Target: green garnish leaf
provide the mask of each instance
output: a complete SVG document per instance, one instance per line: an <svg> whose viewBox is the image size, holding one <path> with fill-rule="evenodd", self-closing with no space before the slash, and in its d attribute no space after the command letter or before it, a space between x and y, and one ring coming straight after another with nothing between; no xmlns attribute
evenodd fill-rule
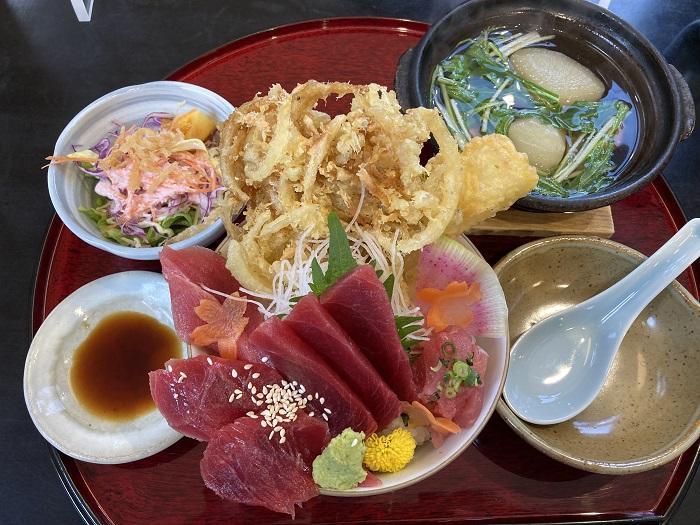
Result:
<svg viewBox="0 0 700 525"><path fill-rule="evenodd" d="M422 325L416 324L424 318L420 316L395 316L395 322L397 330L402 346L408 352L410 360L416 357L416 355L409 351L421 342L418 340L408 338L408 335L420 329Z"/></svg>
<svg viewBox="0 0 700 525"><path fill-rule="evenodd" d="M387 278L383 283L385 289L389 298L390 301L392 299L395 280L394 274L390 274Z"/></svg>
<svg viewBox="0 0 700 525"><path fill-rule="evenodd" d="M328 223L330 240L329 241L329 256L328 267L326 273L326 280L332 284L357 266L357 262L352 255L348 238L340 220L335 212L330 212L328 216Z"/></svg>
<svg viewBox="0 0 700 525"><path fill-rule="evenodd" d="M328 216L329 237L328 264L326 272L324 273L317 259L314 258L311 265L313 282L309 285L316 295L320 295L337 281L351 270L357 266L357 262L352 255L348 238L340 220L335 212L330 212Z"/></svg>
<svg viewBox="0 0 700 525"><path fill-rule="evenodd" d="M326 277L317 259L315 257L311 263L312 279L314 280L309 285L311 289L315 294L320 296L322 292L326 290L330 285L327 281Z"/></svg>

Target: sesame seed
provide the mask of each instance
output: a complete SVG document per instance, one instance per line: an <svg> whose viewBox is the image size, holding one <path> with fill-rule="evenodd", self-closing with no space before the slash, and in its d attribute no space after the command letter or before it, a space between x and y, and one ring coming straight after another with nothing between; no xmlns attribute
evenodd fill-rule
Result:
<svg viewBox="0 0 700 525"><path fill-rule="evenodd" d="M314 396L315 399L319 399L319 395L317 391Z"/></svg>
<svg viewBox="0 0 700 525"><path fill-rule="evenodd" d="M209 365L213 365L213 361L212 361L211 357L207 357L207 361Z"/></svg>
<svg viewBox="0 0 700 525"><path fill-rule="evenodd" d="M167 365L166 370L170 373L174 372L173 371L173 369L171 365Z"/></svg>
<svg viewBox="0 0 700 525"><path fill-rule="evenodd" d="M269 435L268 438L268 440L271 440L274 434L274 430L272 430Z"/></svg>
<svg viewBox="0 0 700 525"><path fill-rule="evenodd" d="M265 363L270 359L266 356L265 356L264 357L263 356L261 360L264 364Z"/></svg>
<svg viewBox="0 0 700 525"><path fill-rule="evenodd" d="M310 415L308 416L313 417L315 413L313 411L308 414Z"/></svg>
<svg viewBox="0 0 700 525"><path fill-rule="evenodd" d="M244 367L245 370L249 370L251 369L253 365L249 363L247 364L245 364Z"/></svg>
<svg viewBox="0 0 700 525"><path fill-rule="evenodd" d="M325 413L323 414L322 415L323 419L327 421L328 421L328 417Z"/></svg>
<svg viewBox="0 0 700 525"><path fill-rule="evenodd" d="M250 390L252 388L252 384L250 381L247 385L248 390Z"/></svg>
<svg viewBox="0 0 700 525"><path fill-rule="evenodd" d="M322 406L325 402L325 399L322 397L320 397L319 401Z"/></svg>
<svg viewBox="0 0 700 525"><path fill-rule="evenodd" d="M261 425L263 428L267 426L267 422L265 420L261 420Z"/></svg>
<svg viewBox="0 0 700 525"><path fill-rule="evenodd" d="M298 384L298 382L296 381L292 381L292 385L295 386L299 385Z"/></svg>
<svg viewBox="0 0 700 525"><path fill-rule="evenodd" d="M332 413L330 409L326 408L324 408L324 412L328 413L326 414L330 414Z"/></svg>
<svg viewBox="0 0 700 525"><path fill-rule="evenodd" d="M252 394L256 394L257 392L257 390L255 386L253 386L250 391L251 391Z"/></svg>
<svg viewBox="0 0 700 525"><path fill-rule="evenodd" d="M234 392L237 395L242 394L242 391L238 389L235 389Z"/></svg>
<svg viewBox="0 0 700 525"><path fill-rule="evenodd" d="M313 397L311 394L309 394L306 399L310 401L314 398Z"/></svg>
<svg viewBox="0 0 700 525"><path fill-rule="evenodd" d="M178 393L174 393L173 396L174 399L177 399L179 397Z"/></svg>
<svg viewBox="0 0 700 525"><path fill-rule="evenodd" d="M238 375L236 370L234 367L231 372L231 374L233 378L237 378Z"/></svg>
<svg viewBox="0 0 700 525"><path fill-rule="evenodd" d="M235 394L231 394L229 398L229 403L233 402L235 397Z"/></svg>
<svg viewBox="0 0 700 525"><path fill-rule="evenodd" d="M260 373L256 372L257 373L253 373L252 376L253 379L258 379L256 378L260 377Z"/></svg>
<svg viewBox="0 0 700 525"><path fill-rule="evenodd" d="M262 399L263 397L263 393L257 393L256 396L258 399Z"/></svg>
<svg viewBox="0 0 700 525"><path fill-rule="evenodd" d="M286 387L288 385L287 381L283 380L281 382L284 387Z"/></svg>
<svg viewBox="0 0 700 525"><path fill-rule="evenodd" d="M242 393L236 395L236 399L241 399L242 397Z"/></svg>
<svg viewBox="0 0 700 525"><path fill-rule="evenodd" d="M284 436L280 438L279 443L282 444L286 441L286 439Z"/></svg>
<svg viewBox="0 0 700 525"><path fill-rule="evenodd" d="M355 437L355 440L354 438L351 444L351 447L355 447L358 443L358 441Z"/></svg>
<svg viewBox="0 0 700 525"><path fill-rule="evenodd" d="M256 406L260 406L264 403L261 401L257 401L255 402Z"/></svg>
<svg viewBox="0 0 700 525"><path fill-rule="evenodd" d="M250 416L254 415L254 412L250 411L245 414L250 417Z"/></svg>
<svg viewBox="0 0 700 525"><path fill-rule="evenodd" d="M284 437L283 436L285 435L286 431L283 427L280 432L280 436Z"/></svg>
<svg viewBox="0 0 700 525"><path fill-rule="evenodd" d="M273 430L273 431L278 432L279 432L283 429L282 428L281 426L275 426Z"/></svg>

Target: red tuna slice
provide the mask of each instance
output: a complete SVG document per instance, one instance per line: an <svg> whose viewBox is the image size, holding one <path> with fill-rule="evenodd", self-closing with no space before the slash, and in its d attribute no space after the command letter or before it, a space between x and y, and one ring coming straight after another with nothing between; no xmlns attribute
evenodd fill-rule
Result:
<svg viewBox="0 0 700 525"><path fill-rule="evenodd" d="M319 494L311 473L313 459L320 454L330 439L327 426L324 422L301 413L294 422L281 424L285 430L284 443L277 432L269 439L269 429L261 427L259 420L244 417L220 429L209 442L200 465L201 474L206 486L225 499L244 504L261 506L277 512L290 514L294 519L295 507Z"/></svg>
<svg viewBox="0 0 700 525"><path fill-rule="evenodd" d="M225 266L226 259L212 250L198 246L178 250L165 246L161 252L160 260L164 277L168 280L170 276L177 275L197 285L204 285L215 290L228 294L238 290L239 284Z"/></svg>
<svg viewBox="0 0 700 525"><path fill-rule="evenodd" d="M187 343L191 343L191 335L194 329L206 323L196 315L195 308L200 305L201 300L215 299L214 296L197 285L178 274L173 274L166 278L168 283L170 294L174 326L179 337Z"/></svg>
<svg viewBox="0 0 700 525"><path fill-rule="evenodd" d="M397 332L394 315L385 289L372 267L365 264L354 269L336 283L319 298L323 306L354 341L393 391L397 394L400 400L411 402L416 398L408 356L402 346Z"/></svg>
<svg viewBox="0 0 700 525"><path fill-rule="evenodd" d="M168 361L165 368L149 373L151 394L158 409L171 427L185 435L200 440L208 441L218 429L251 411L258 412L264 409L264 405L257 407L248 388L249 383L259 391L266 385L280 382L282 378L276 371L266 366L219 358L214 356L199 356L189 359L176 359ZM236 395L236 391L242 392L241 396Z"/></svg>
<svg viewBox="0 0 700 525"><path fill-rule="evenodd" d="M165 246L161 254L160 259L164 277L168 283L171 299L171 306L176 332L181 339L191 344L192 331L205 323L195 312L195 308L199 306L202 299L215 299L222 303L223 298L212 294L203 289L200 285L228 294L238 291L239 285L225 266L225 259L214 251L198 246L177 250ZM249 321L239 341L239 346L244 344L249 334L264 319L253 303L248 303L245 314Z"/></svg>
<svg viewBox="0 0 700 525"><path fill-rule="evenodd" d="M462 360L472 359L474 369L478 372L483 380L487 371L488 353L476 344L475 340L468 330L455 327L450 327L444 331L433 334L430 340L422 345L421 354L414 363L414 376L419 400L428 407L437 416L441 416L452 420L462 428L466 428L472 425L480 413L483 403L483 385L471 387L463 386L454 398L449 398L443 395L436 400L439 384L442 380L446 371L444 367L440 366L440 357L454 358ZM445 344L450 342L454 345L455 353L442 355L441 350ZM445 346L445 352L452 352L451 346Z"/></svg>
<svg viewBox="0 0 700 525"><path fill-rule="evenodd" d="M347 384L370 410L380 429L385 427L400 414L400 402L395 393L391 390L357 346L322 306L314 294L309 294L299 301L288 316L284 320L304 342L324 358L326 362Z"/></svg>
<svg viewBox="0 0 700 525"><path fill-rule="evenodd" d="M239 350L239 356L246 361L261 363L265 362L290 381L296 381L303 386L307 395L313 396L308 405L308 410L318 417L327 418L329 427L334 436L349 427L356 431L364 431L367 436L377 430L377 424L369 411L353 391L323 360L318 354L295 334L291 327L276 317L271 317L258 327L250 336L247 344Z"/></svg>

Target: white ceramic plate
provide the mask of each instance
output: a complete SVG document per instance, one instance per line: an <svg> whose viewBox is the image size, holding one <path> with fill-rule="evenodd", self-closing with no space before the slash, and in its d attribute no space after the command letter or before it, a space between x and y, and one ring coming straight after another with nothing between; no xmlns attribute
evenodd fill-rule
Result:
<svg viewBox="0 0 700 525"><path fill-rule="evenodd" d="M111 131L115 129L115 123L128 125L141 122L149 114L155 112L180 113L196 108L221 123L235 110L231 104L216 93L195 85L171 81L158 81L140 85L125 87L105 95L91 103L74 117L59 136L54 151L54 155L67 155L73 151L72 147L89 148L101 140ZM143 260L154 260L159 258L161 247L151 247L137 248L125 246L104 238L91 220L79 211L79 207L92 207L95 195L90 184L73 163L50 166L48 170L48 183L50 198L60 218L73 233L88 244L122 257ZM223 223L219 219L210 226L196 235L172 245L176 249L190 246L210 244L224 233Z"/></svg>
<svg viewBox="0 0 700 525"><path fill-rule="evenodd" d="M483 406L480 415L472 426L446 438L443 445L437 450L429 442L417 448L414 458L407 467L396 473L378 475L382 482L380 487L359 487L349 490L335 490L321 489L321 494L344 497L356 497L373 495L395 491L412 485L436 473L458 457L474 440L484 427L493 413L502 392L508 367L509 353L509 335L507 331L508 324L507 317L502 325L507 328L501 337L495 338L477 337L477 343L490 354L486 376L483 380L484 390ZM465 235L457 239L466 247L481 257L482 256ZM505 308L505 297L501 290L501 299Z"/></svg>
<svg viewBox="0 0 700 525"><path fill-rule="evenodd" d="M130 271L107 276L88 283L63 300L47 317L33 339L26 361L24 375L24 395L29 412L35 425L44 438L59 450L74 458L94 463L123 463L138 460L161 451L183 437L171 428L156 409L134 420L127 422L110 422L96 417L80 406L70 388L69 375L74 351L103 317L119 311L135 311L151 316L167 326L173 327L168 286L161 274L142 271ZM182 356L186 356L186 348L183 343Z"/></svg>

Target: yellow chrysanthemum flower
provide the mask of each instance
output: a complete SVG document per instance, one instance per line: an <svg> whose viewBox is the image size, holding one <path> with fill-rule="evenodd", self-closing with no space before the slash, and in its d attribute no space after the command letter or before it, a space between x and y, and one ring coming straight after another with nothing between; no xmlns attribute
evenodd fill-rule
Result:
<svg viewBox="0 0 700 525"><path fill-rule="evenodd" d="M402 428L397 428L389 434L385 436L373 434L365 441L366 449L363 462L367 469L374 472L396 472L404 468L413 458L416 446L416 441L410 432Z"/></svg>

